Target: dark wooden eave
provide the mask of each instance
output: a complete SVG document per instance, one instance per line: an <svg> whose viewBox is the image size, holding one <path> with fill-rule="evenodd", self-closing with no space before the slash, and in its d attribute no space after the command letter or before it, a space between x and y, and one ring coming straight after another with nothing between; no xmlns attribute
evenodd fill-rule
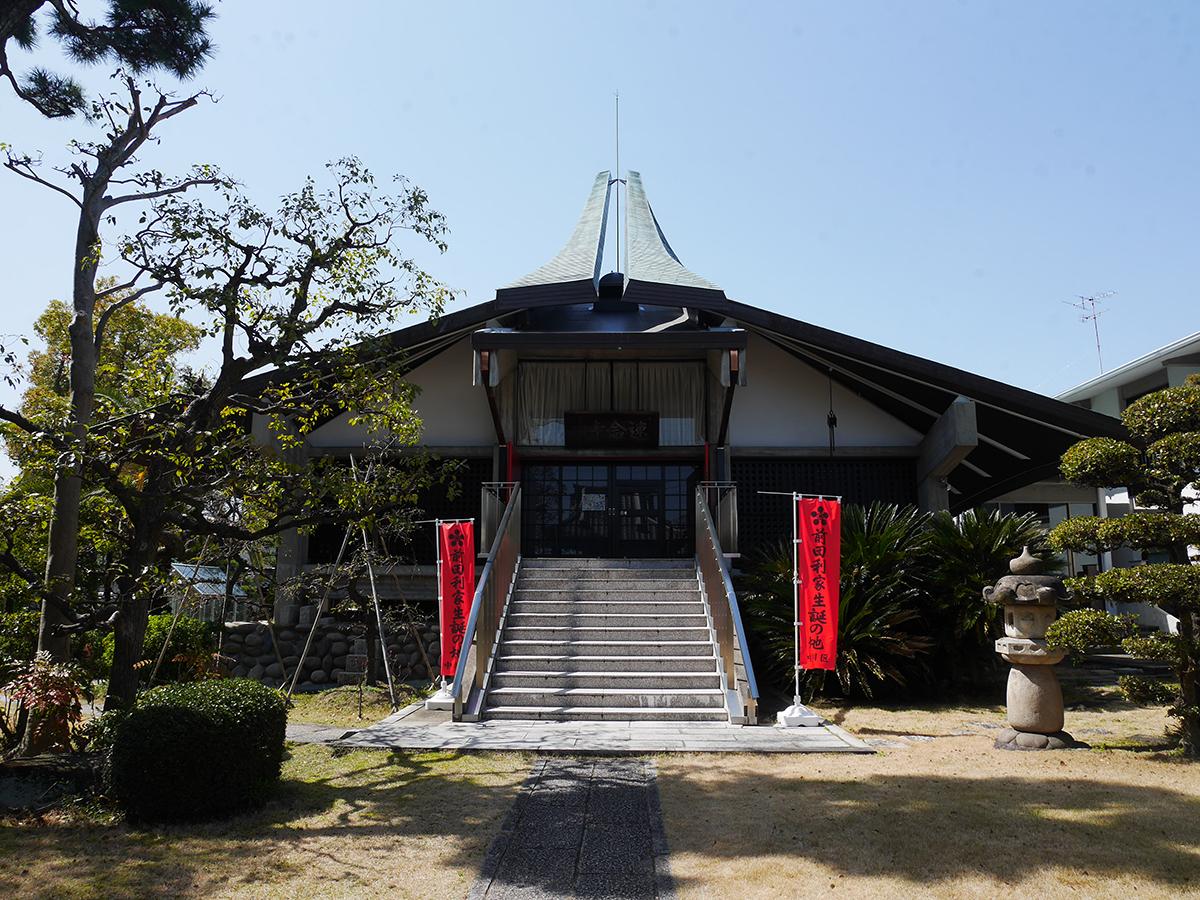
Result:
<svg viewBox="0 0 1200 900"><path fill-rule="evenodd" d="M472 346L476 349L519 349L540 351L560 349L635 350L657 351L680 350L745 349L748 334L741 330L703 331L613 332L540 332L479 330L472 334Z"/></svg>

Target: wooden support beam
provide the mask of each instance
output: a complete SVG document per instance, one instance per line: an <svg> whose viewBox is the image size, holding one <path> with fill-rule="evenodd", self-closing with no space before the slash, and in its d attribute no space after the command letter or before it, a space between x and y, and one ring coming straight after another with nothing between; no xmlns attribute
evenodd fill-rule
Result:
<svg viewBox="0 0 1200 900"><path fill-rule="evenodd" d="M975 401L959 395L933 424L918 447L917 472L919 505L925 512L949 509L949 488L945 478L979 445Z"/></svg>

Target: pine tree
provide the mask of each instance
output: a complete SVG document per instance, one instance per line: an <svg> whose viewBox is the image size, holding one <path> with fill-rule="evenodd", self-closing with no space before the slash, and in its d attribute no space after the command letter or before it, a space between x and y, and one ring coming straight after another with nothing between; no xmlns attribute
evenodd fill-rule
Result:
<svg viewBox="0 0 1200 900"><path fill-rule="evenodd" d="M1189 561L1189 545L1200 545L1200 515L1184 511L1200 480L1200 376L1192 375L1185 384L1151 393L1128 405L1121 417L1131 439L1092 438L1077 443L1062 456L1061 473L1071 483L1101 488L1125 485L1135 503L1135 512L1118 518L1081 517L1068 519L1051 531L1050 540L1056 551L1070 550L1100 554L1121 547L1166 551L1169 562L1109 570L1092 577L1070 579L1067 584L1086 605L1103 606L1105 601L1153 604L1179 619L1178 633L1125 638L1123 648L1135 657L1169 660L1179 677L1179 692L1171 712L1180 722L1180 745L1186 756L1200 756L1200 566Z"/></svg>

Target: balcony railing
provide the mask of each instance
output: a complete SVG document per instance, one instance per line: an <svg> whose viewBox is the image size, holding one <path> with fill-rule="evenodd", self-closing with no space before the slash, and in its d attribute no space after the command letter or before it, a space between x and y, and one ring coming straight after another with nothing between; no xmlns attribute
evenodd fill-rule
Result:
<svg viewBox="0 0 1200 900"><path fill-rule="evenodd" d="M712 620L720 657L721 670L731 721L737 724L756 724L759 693L745 635L741 614L729 571L728 564L706 496L707 485L700 485L696 492L696 558L702 587Z"/></svg>
<svg viewBox="0 0 1200 900"><path fill-rule="evenodd" d="M507 502L499 519L473 599L451 692L453 700L453 720L458 721L475 721L481 717L483 701L492 670L496 648L521 557L521 491L519 483L507 484Z"/></svg>

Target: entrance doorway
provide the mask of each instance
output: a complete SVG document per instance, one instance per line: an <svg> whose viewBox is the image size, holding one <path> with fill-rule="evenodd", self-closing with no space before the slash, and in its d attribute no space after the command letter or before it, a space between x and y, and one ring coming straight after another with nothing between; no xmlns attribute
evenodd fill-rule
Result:
<svg viewBox="0 0 1200 900"><path fill-rule="evenodd" d="M699 466L693 464L567 463L525 463L521 478L524 497L523 547L526 555L538 557L664 558L693 556L694 493L699 476Z"/></svg>

